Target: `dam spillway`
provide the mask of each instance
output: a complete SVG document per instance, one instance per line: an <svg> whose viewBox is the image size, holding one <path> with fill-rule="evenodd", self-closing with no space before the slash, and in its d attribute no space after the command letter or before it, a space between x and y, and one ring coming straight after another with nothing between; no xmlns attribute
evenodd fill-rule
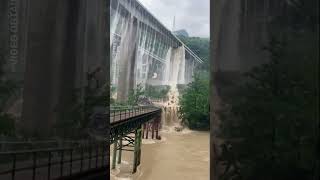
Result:
<svg viewBox="0 0 320 180"><path fill-rule="evenodd" d="M110 6L110 19L111 29L110 34L111 74L111 86L116 89L116 99L122 101L126 100L130 91L139 85L144 88L147 85L166 85L175 86L178 84L187 84L192 81L194 70L198 63L202 63L201 59L197 56L183 43L174 35L142 5L137 0L112 0Z"/></svg>

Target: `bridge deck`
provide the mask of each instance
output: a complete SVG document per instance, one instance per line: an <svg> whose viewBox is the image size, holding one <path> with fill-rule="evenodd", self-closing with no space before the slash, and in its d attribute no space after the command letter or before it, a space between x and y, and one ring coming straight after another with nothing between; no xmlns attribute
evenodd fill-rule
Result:
<svg viewBox="0 0 320 180"><path fill-rule="evenodd" d="M152 120L157 117L161 116L161 109L157 107L151 106L146 106L142 107L136 107L129 109L125 109L117 111L115 111L111 110L110 117L110 126L111 124L110 131L110 143L112 143L117 139L122 136L124 136L128 134L134 130L139 128L145 123Z"/></svg>
<svg viewBox="0 0 320 180"><path fill-rule="evenodd" d="M121 109L119 110L111 109L110 118L110 123L111 125L115 123L120 121L124 121L129 119L133 117L138 117L141 115L156 111L159 109L152 106L141 106L143 107L139 107L127 108Z"/></svg>

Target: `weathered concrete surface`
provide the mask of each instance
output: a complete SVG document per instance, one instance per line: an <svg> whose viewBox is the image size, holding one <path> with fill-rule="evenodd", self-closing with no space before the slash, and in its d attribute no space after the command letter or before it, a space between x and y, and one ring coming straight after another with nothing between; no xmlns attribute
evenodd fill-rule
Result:
<svg viewBox="0 0 320 180"><path fill-rule="evenodd" d="M225 100L235 87L241 80L240 75L254 66L267 62L268 58L267 54L261 49L268 42L268 29L270 26L271 17L282 11L284 1L272 0L263 0L259 1L253 0L216 0L211 2L213 5L213 9L211 9L211 24L213 28L213 34L211 44L212 59L211 70L211 92L210 96L211 100L210 112L211 122L211 136L210 140L211 156L210 164L211 180L217 180L222 171L223 167L219 165L217 160L221 152L220 145L224 140L217 137L220 129L220 119L217 113L224 108L226 104Z"/></svg>
<svg viewBox="0 0 320 180"><path fill-rule="evenodd" d="M44 137L52 135L52 128L59 115L70 103L75 92L76 88L84 92L84 88L88 83L87 75L94 72L93 76L97 81L98 86L102 86L106 80L108 73L106 52L106 16L104 16L106 9L104 0L59 0L55 1L47 0L33 0L29 2L27 10L27 36L26 41L27 47L26 61L24 77L23 106L22 119L23 130L29 135L40 135Z"/></svg>
<svg viewBox="0 0 320 180"><path fill-rule="evenodd" d="M129 93L134 87L135 82L134 75L136 56L135 56L138 46L137 44L138 40L138 22L136 18L129 15L127 18L129 19L129 26L124 33L123 42L120 47L121 51L119 61L120 63L118 88L119 90L117 95L117 99L120 101L126 101L128 98Z"/></svg>

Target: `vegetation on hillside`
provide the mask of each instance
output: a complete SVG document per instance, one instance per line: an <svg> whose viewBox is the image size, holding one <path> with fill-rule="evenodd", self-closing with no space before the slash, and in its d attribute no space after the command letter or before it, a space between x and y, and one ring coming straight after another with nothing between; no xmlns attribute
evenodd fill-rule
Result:
<svg viewBox="0 0 320 180"><path fill-rule="evenodd" d="M139 100L143 95L144 97L145 92L143 88L139 83L137 86L137 87L131 90L130 90L128 98L128 103L127 101L128 105L129 105L133 106L138 105Z"/></svg>
<svg viewBox="0 0 320 180"><path fill-rule="evenodd" d="M170 86L166 85L152 86L154 85L147 85L145 91L145 95L148 97L158 99L163 99L167 98L167 95L170 89Z"/></svg>
<svg viewBox="0 0 320 180"><path fill-rule="evenodd" d="M210 63L209 59L210 53L210 47L209 38L192 37L188 37L180 36L178 38L183 42L198 56L204 61L198 68L197 70L202 70L209 71Z"/></svg>

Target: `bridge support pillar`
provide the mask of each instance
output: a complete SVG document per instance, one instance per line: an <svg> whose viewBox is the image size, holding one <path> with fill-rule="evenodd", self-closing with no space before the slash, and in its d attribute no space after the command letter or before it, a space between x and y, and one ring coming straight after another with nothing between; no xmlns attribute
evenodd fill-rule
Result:
<svg viewBox="0 0 320 180"><path fill-rule="evenodd" d="M113 151L112 164L112 169L115 169L116 167L116 163L117 149L117 140L115 140L114 145Z"/></svg>
<svg viewBox="0 0 320 180"><path fill-rule="evenodd" d="M143 124L142 129L142 138L145 138L145 134L146 126L147 125Z"/></svg>
<svg viewBox="0 0 320 180"><path fill-rule="evenodd" d="M153 119L152 126L152 139L154 139L154 134L156 121L154 120Z"/></svg>
<svg viewBox="0 0 320 180"><path fill-rule="evenodd" d="M123 146L122 140L122 136L119 140L119 146L118 159L118 164L120 164L122 159L122 144Z"/></svg>
<svg viewBox="0 0 320 180"><path fill-rule="evenodd" d="M159 126L160 125L159 121L160 123L159 119L159 117L156 121L155 126L156 124L156 139L159 139Z"/></svg>
<svg viewBox="0 0 320 180"><path fill-rule="evenodd" d="M137 169L137 168L140 164L141 156L141 147L142 135L142 131L141 126L139 129L135 130L135 139L134 152L133 173L135 173Z"/></svg>
<svg viewBox="0 0 320 180"><path fill-rule="evenodd" d="M146 137L144 138L148 139L149 131L149 123L146 123L145 128L146 126Z"/></svg>
<svg viewBox="0 0 320 180"><path fill-rule="evenodd" d="M159 116L157 120L157 126L156 135L156 139L160 140L161 138L160 134L159 136L159 131L161 127L161 116Z"/></svg>

